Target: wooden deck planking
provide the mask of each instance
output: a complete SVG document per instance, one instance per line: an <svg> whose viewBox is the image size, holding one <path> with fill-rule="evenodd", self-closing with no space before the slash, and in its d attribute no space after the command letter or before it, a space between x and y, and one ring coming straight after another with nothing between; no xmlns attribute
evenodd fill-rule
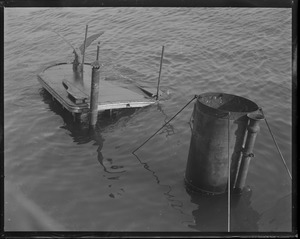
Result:
<svg viewBox="0 0 300 239"><path fill-rule="evenodd" d="M82 91L90 97L91 83L91 65L85 65L83 81L78 74L73 72L71 64L61 64L46 68L39 76L39 80L46 90L71 112L79 112L85 109L89 108L89 99L86 100L86 103L76 104L69 98L68 93L62 83L65 80ZM100 72L98 110L116 109L138 107L143 107L157 102L154 99L149 97L141 91L141 94L119 86L114 83L101 79L101 74Z"/></svg>

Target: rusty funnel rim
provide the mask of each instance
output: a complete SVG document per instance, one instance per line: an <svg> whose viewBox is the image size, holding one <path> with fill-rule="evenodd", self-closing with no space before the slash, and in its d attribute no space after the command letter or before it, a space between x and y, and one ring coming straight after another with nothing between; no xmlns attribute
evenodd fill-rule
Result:
<svg viewBox="0 0 300 239"><path fill-rule="evenodd" d="M229 114L230 119L234 120L246 115L250 113L253 113L259 110L259 106L252 101L248 99L243 97L225 93L209 92L198 95L196 104L200 111L207 114L220 118L228 118Z"/></svg>

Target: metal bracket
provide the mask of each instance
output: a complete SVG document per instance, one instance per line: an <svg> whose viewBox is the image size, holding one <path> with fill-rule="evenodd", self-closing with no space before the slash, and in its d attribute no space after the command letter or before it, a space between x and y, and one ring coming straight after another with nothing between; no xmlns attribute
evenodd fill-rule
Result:
<svg viewBox="0 0 300 239"><path fill-rule="evenodd" d="M253 153L246 154L245 152L242 152L244 157L251 157L251 158L255 157Z"/></svg>

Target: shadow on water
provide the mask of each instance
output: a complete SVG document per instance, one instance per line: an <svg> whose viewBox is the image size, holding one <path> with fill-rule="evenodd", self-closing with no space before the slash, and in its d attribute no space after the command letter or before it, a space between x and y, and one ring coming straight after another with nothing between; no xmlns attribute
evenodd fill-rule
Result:
<svg viewBox="0 0 300 239"><path fill-rule="evenodd" d="M112 174L117 173L121 173L125 172L124 170L115 172L109 171L104 162L104 158L102 154L102 150L105 139L103 138L102 133L104 131L109 127L111 127L118 122L121 118L131 116L137 109L115 110L111 116L110 111L105 111L99 114L96 126L94 129L90 129L88 123L84 122L80 123L80 122L74 120L72 114L62 107L61 104L54 99L52 97L46 90L42 89L40 92L43 101L48 105L50 110L61 117L63 119L64 123L60 128L67 130L75 143L80 144L86 144L90 142L94 142L94 145L98 146L97 151L98 154L97 159L103 168L106 173ZM122 167L113 165L112 159L106 158L107 162L112 166L109 167L114 170Z"/></svg>
<svg viewBox="0 0 300 239"><path fill-rule="evenodd" d="M218 195L207 195L191 191L187 186L186 188L187 193L191 196L191 202L197 205L197 209L192 212L195 221L195 225L189 225L189 227L199 231L206 232L228 232L228 197L227 193ZM255 232L259 231L258 223L261 217L259 213L254 210L251 206L251 200L252 192L249 188L245 188L241 194L232 194L231 197L230 224L230 232Z"/></svg>

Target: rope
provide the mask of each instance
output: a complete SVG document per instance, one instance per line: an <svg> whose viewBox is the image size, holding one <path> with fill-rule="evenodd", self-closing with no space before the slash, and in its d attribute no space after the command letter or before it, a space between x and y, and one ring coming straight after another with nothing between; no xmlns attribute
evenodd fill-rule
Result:
<svg viewBox="0 0 300 239"><path fill-rule="evenodd" d="M132 150L132 154L133 154L144 145L152 138L164 127L170 122L184 109L195 99L197 98L197 95L196 95L182 108L169 120L161 127L152 135L137 148L133 151Z"/></svg>
<svg viewBox="0 0 300 239"><path fill-rule="evenodd" d="M230 170L231 166L230 157L230 128L229 130L230 122L230 112L228 112L228 232L230 232L230 226L231 218L230 211L231 205L230 207L231 203L230 201L231 197L230 199L231 189L231 175Z"/></svg>
<svg viewBox="0 0 300 239"><path fill-rule="evenodd" d="M285 161L278 145L272 132L265 116L262 109L260 107L260 110L262 113L264 117L264 119L271 135L274 143L280 156L285 167L287 172L288 173L290 178L292 179L292 176L287 166L286 161Z"/></svg>

